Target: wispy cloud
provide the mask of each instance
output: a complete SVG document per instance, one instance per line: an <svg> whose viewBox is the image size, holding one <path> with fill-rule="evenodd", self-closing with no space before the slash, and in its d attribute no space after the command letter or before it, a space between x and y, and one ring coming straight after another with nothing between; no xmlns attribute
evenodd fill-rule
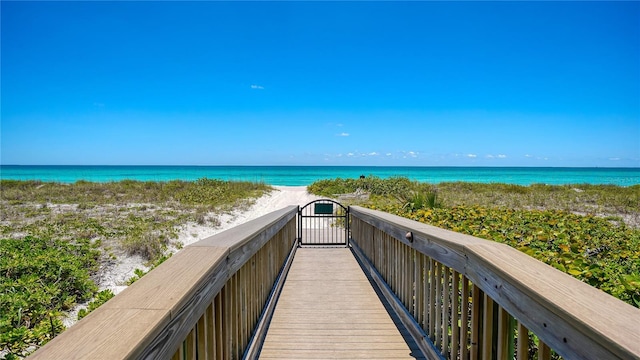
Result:
<svg viewBox="0 0 640 360"><path fill-rule="evenodd" d="M376 152L371 152L367 154L370 156L375 156L380 155Z"/></svg>
<svg viewBox="0 0 640 360"><path fill-rule="evenodd" d="M351 134L345 132L341 132L343 133L336 134L336 136L343 137L347 137Z"/></svg>
<svg viewBox="0 0 640 360"><path fill-rule="evenodd" d="M610 161L617 161L621 160L621 159L617 157L612 157L614 158L609 158Z"/></svg>
<svg viewBox="0 0 640 360"><path fill-rule="evenodd" d="M402 151L403 155L402 157L405 158L409 157L413 158L417 158L419 154L418 152L410 151Z"/></svg>
<svg viewBox="0 0 640 360"><path fill-rule="evenodd" d="M262 90L264 89L264 87L260 85L254 84L252 84L250 85L251 89Z"/></svg>
<svg viewBox="0 0 640 360"><path fill-rule="evenodd" d="M470 158L475 158L478 156L475 154L467 154L466 156Z"/></svg>
<svg viewBox="0 0 640 360"><path fill-rule="evenodd" d="M507 156L503 154L494 155L490 154L486 155L486 158L493 159L493 158L497 158L502 159L507 158ZM472 155L471 153L470 155Z"/></svg>

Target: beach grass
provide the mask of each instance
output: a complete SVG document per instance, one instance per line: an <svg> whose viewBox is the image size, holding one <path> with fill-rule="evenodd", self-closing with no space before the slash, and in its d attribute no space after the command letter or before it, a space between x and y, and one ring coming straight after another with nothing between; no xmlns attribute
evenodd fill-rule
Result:
<svg viewBox="0 0 640 360"><path fill-rule="evenodd" d="M338 194L355 193L359 188L369 193L371 199L378 199L383 203L406 201L417 194L436 194L442 205L446 207L461 205L474 205L490 207L501 207L513 209L532 209L561 210L583 214L619 217L632 226L640 226L640 185L627 186L582 184L556 185L534 184L528 186L500 183L445 182L435 184L412 181L404 177L381 178L373 176L357 179L342 178L319 180L308 186L309 192L321 196L334 197Z"/></svg>
<svg viewBox="0 0 640 360"><path fill-rule="evenodd" d="M272 188L262 183L224 181L212 179L201 179L197 181L143 182L126 180L117 182L97 183L82 181L70 184L4 180L0 183L0 237L10 237L31 236L39 238L72 240L76 238L99 239L108 247L122 249L131 254L138 254L152 261L161 255L169 242L177 237L177 227L190 221L203 225L218 225L217 219L213 214L245 208Z"/></svg>

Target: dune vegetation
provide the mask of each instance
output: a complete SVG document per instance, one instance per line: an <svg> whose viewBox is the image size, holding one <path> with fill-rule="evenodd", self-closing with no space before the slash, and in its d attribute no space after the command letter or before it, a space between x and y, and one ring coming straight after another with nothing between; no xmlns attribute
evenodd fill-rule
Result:
<svg viewBox="0 0 640 360"><path fill-rule="evenodd" d="M413 182L401 177L382 179L375 177L366 177L362 179L333 179L317 181L308 187L309 191L317 195L333 197L337 194L353 193L359 190L369 192L369 198L365 200L354 200L357 205L387 212L443 228L507 244L616 297L636 307L640 306L640 185L627 187L581 184L556 186L537 184L526 186L505 184L453 183L430 184Z"/></svg>
<svg viewBox="0 0 640 360"><path fill-rule="evenodd" d="M80 310L79 318L114 296L109 290L99 291L94 279L101 265L107 264L124 255L137 254L148 260L151 267L166 259L169 246L180 247L176 242L179 227L189 222L213 226L219 225L218 214L244 208L271 189L266 184L203 179L193 182L180 181L154 182L126 181L103 183L81 181L71 184L2 180L0 184L0 310L0 356L8 359L26 355L65 329L61 319L64 313L78 304L93 299L86 310ZM143 274L139 269L132 281Z"/></svg>

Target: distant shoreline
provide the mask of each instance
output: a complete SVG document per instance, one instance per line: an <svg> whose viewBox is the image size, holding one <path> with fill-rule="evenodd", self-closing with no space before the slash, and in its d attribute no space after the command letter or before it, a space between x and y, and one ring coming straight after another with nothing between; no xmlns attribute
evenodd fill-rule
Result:
<svg viewBox="0 0 640 360"><path fill-rule="evenodd" d="M33 180L47 182L72 183L82 180L93 182L106 182L128 180L164 182L174 180L192 181L204 178L239 181L259 182L276 186L306 186L318 180L340 178L358 178L363 175L385 178L392 177L405 177L411 180L430 183L453 182L503 183L520 185L543 184L556 185L579 184L632 186L640 183L640 168L528 167L456 167L452 166L422 167L398 166L216 166L171 166L149 165L139 166L121 165L0 165L0 180Z"/></svg>

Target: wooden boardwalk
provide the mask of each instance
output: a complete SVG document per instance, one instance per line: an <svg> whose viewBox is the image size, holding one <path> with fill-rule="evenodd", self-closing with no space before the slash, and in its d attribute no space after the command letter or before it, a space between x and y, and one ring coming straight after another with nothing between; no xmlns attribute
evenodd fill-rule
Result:
<svg viewBox="0 0 640 360"><path fill-rule="evenodd" d="M352 254L348 248L299 248L296 254L279 299L260 355L262 359L405 359L423 358L416 346L397 319L392 318Z"/></svg>

